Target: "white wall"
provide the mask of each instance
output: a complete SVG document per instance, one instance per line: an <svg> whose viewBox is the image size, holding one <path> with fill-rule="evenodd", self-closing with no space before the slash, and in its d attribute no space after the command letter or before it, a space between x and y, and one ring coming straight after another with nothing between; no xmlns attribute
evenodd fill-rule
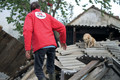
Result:
<svg viewBox="0 0 120 80"><path fill-rule="evenodd" d="M120 29L120 20L118 20L112 17L109 17L109 16L105 14L103 17L101 14L101 12L95 9L92 8L90 9L86 12L73 22L69 25L82 25L95 26L104 26L112 24L119 27Z"/></svg>

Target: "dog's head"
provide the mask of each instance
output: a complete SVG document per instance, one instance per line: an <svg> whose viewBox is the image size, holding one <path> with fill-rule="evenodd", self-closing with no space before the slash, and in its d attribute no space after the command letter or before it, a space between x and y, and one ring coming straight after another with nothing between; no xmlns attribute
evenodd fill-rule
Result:
<svg viewBox="0 0 120 80"><path fill-rule="evenodd" d="M83 37L84 42L89 42L91 38L92 37L88 34L85 34Z"/></svg>

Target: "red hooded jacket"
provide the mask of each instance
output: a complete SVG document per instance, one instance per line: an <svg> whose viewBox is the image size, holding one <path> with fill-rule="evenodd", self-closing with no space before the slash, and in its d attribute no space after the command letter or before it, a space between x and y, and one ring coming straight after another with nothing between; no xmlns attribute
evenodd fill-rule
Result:
<svg viewBox="0 0 120 80"><path fill-rule="evenodd" d="M31 44L34 52L41 48L48 46L49 46L53 45L57 47L56 41L55 40L53 31L55 30L55 31L59 32L60 36L60 42L62 43L66 43L66 30L65 26L53 17L50 15L46 13L42 12L38 9L33 10L32 12L28 13L28 14L25 19L23 30L24 39L25 45L25 50L28 51L26 50L31 50Z"/></svg>

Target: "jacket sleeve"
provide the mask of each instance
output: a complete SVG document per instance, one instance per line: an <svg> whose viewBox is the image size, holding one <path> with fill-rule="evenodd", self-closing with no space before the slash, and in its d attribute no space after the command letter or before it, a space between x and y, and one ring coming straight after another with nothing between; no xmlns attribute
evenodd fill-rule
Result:
<svg viewBox="0 0 120 80"><path fill-rule="evenodd" d="M31 50L31 44L32 36L33 28L32 19L30 15L31 14L28 14L25 19L24 23L23 32L24 40L25 48L26 52L27 50Z"/></svg>
<svg viewBox="0 0 120 80"><path fill-rule="evenodd" d="M51 25L53 29L54 30L58 32L59 32L60 36L59 38L61 43L66 43L66 29L64 25L53 17L51 15Z"/></svg>

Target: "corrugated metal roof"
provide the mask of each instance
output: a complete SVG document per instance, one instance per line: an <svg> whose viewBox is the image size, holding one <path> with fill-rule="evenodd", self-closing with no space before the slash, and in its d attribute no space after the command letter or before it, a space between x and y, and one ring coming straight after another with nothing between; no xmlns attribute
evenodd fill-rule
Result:
<svg viewBox="0 0 120 80"><path fill-rule="evenodd" d="M120 47L118 45L117 41L100 41L102 42L97 42L97 43L96 47L92 48L84 48L84 44L83 42L77 43L73 45L68 46L68 49L65 51L60 48L56 49L58 50L56 51L62 55L57 56L61 64L63 69L66 70L64 69L73 70L79 70L85 66L85 64L83 64L83 63L76 60L76 58L80 58L82 56L87 54L88 55L90 56L88 57L96 57L101 58L101 57L103 58L112 57L116 59L120 62L119 58L120 54L118 47L119 49ZM111 51L114 51L112 53L109 51L111 44L114 48L111 49ZM119 53L116 53L117 51ZM114 56L115 54L116 56L116 57ZM114 52L115 50L116 52Z"/></svg>
<svg viewBox="0 0 120 80"><path fill-rule="evenodd" d="M120 27L116 26L112 24L108 25L68 25L65 27L82 27L86 28L84 27L89 28L87 27L92 28L105 28L103 27L107 28L105 27L112 28L113 28L119 31L120 33Z"/></svg>
<svg viewBox="0 0 120 80"><path fill-rule="evenodd" d="M67 25L67 27L109 27L109 25Z"/></svg>
<svg viewBox="0 0 120 80"><path fill-rule="evenodd" d="M62 75L65 74L70 75L75 73L82 69L86 66L86 63L83 62L78 60L80 57L82 60L82 57L87 58L83 60L87 61L96 60L102 60L102 61L109 57L110 58L112 58L116 60L119 65L120 65L120 61L118 57L119 57L120 53L119 50L120 52L120 47L118 46L119 42L117 41L99 41L101 42L97 42L96 46L92 48L85 48L84 46L84 42L79 42L75 44L71 45L70 44L67 48L67 50L63 50L62 48L57 48L56 51L57 51L56 56L58 60L55 64L56 65L58 65L59 68L62 68L61 69L61 78L65 76ZM33 72L32 75L29 76L28 79L32 80L36 79L36 77ZM118 52L117 54L113 52ZM33 76L32 78L30 77ZM59 61L59 64L58 64Z"/></svg>
<svg viewBox="0 0 120 80"><path fill-rule="evenodd" d="M75 44L73 45L69 45L67 48L67 50L63 50L62 48L58 48L57 51L60 55L56 57L59 59L59 60L62 66L61 70L62 68L63 70L66 74L75 72L79 70L85 66L85 64L81 62L76 59L79 55L80 56L84 55L83 52L80 51L84 49L77 48L79 47L75 45Z"/></svg>

